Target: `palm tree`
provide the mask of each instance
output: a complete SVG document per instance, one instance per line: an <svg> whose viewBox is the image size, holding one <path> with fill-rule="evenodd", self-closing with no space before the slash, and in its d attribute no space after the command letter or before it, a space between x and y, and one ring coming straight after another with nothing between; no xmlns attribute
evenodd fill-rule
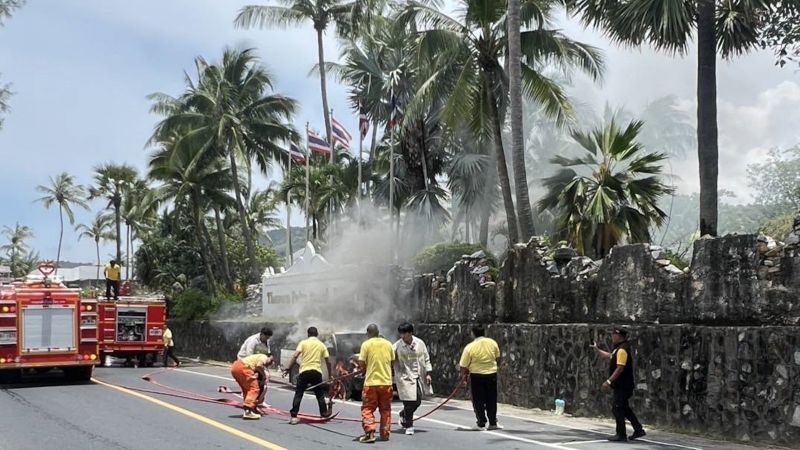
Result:
<svg viewBox="0 0 800 450"><path fill-rule="evenodd" d="M662 153L646 153L636 139L642 127L642 122L634 121L621 130L614 121L589 133L574 132L573 137L586 154L581 157L571 158L560 156L554 157L552 162L563 167L558 173L543 180L548 192L539 202L539 210L551 209L558 217L560 228L579 253L601 258L608 254L609 250L624 238L631 242L650 242L649 230L651 225L661 226L667 215L656 205L660 197L671 193L674 189L661 182L662 163L667 157Z"/></svg>
<svg viewBox="0 0 800 450"><path fill-rule="evenodd" d="M122 264L122 235L121 230L122 216L121 218L123 197L127 189L135 182L138 177L136 169L126 164L119 165L108 163L96 167L94 177L95 181L95 185L89 188L89 199L103 198L108 201L106 208L112 208L114 213L116 249L116 261Z"/></svg>
<svg viewBox="0 0 800 450"><path fill-rule="evenodd" d="M717 236L718 210L718 144L716 68L716 60L718 53L724 58L731 58L759 46L760 29L765 24L762 19L770 14L774 1L766 0L732 2L712 0L673 0L657 3L647 0L636 0L624 2L610 2L603 0L570 0L570 6L574 13L581 16L585 24L600 27L616 42L637 46L646 43L667 52L685 54L696 32L698 56L697 101L697 151L699 163L700 195L699 221L701 235Z"/></svg>
<svg viewBox="0 0 800 450"><path fill-rule="evenodd" d="M211 64L200 58L196 58L197 82L187 78L186 92L177 99L161 94L154 94L149 97L154 101L153 111L166 113L166 118L159 123L150 142L174 139L174 151L182 152L184 147L198 148L192 166L212 155L228 157L230 175L251 271L249 277L256 281L260 274L256 261L254 241L248 225L246 208L241 185L238 160L249 161L255 153L260 164L273 160L279 160L282 154L281 142L296 141L298 136L289 121L296 108L296 102L292 99L276 94L272 94L273 82L269 73L259 65L252 49L240 50L226 49L220 64Z"/></svg>
<svg viewBox="0 0 800 450"><path fill-rule="evenodd" d="M50 186L38 185L35 190L44 195L35 201L43 204L45 208L49 209L52 205L57 204L59 208L60 229L56 265L56 274L60 261L60 256L62 244L64 227L64 214L66 213L70 225L74 225L74 213L72 209L72 205L76 205L88 210L89 207L85 199L85 191L83 186L79 185L75 185L74 177L65 172L58 175L55 179L50 177Z"/></svg>
<svg viewBox="0 0 800 450"><path fill-rule="evenodd" d="M260 5L252 5L246 6L241 9L234 22L237 27L246 28L254 28L285 27L302 23L307 21L312 23L317 36L318 64L322 101L323 113L328 139L332 136L327 91L323 37L329 24L345 24L351 22L353 10L360 2L351 3L340 0L280 0L284 6ZM330 164L335 162L335 149L332 149L330 156Z"/></svg>
<svg viewBox="0 0 800 450"><path fill-rule="evenodd" d="M83 224L77 225L75 229L79 234L77 239L87 238L93 240L96 246L97 266L97 272L96 279L100 281L100 267L101 263L100 256L100 244L101 240L106 240L114 238L110 232L111 228L111 221L109 216L98 212L93 221L89 225Z"/></svg>
<svg viewBox="0 0 800 450"><path fill-rule="evenodd" d="M150 159L148 176L163 183L158 189L159 197L162 201L172 200L176 202L187 201L191 207L191 216L194 223L194 233L207 279L209 291L212 295L217 292L216 281L212 265L211 241L207 238L208 234L205 222L205 213L206 209L204 189L209 188L215 190L230 186L230 180L226 168L222 166L220 161L206 160L197 161L197 154L202 150L188 146L177 147L171 148L165 148L159 151Z"/></svg>
<svg viewBox="0 0 800 450"><path fill-rule="evenodd" d="M130 272L134 266L130 260L130 256L135 253L134 245L137 238L154 222L157 209L160 204L154 193L150 188L146 180L136 179L125 191L123 197L121 216L126 228L125 246L126 250L126 279L130 279L131 275Z"/></svg>
<svg viewBox="0 0 800 450"><path fill-rule="evenodd" d="M529 195L525 159L523 132L522 87L522 73L520 0L507 0L507 25L508 55L507 60L509 83L512 158L519 225L519 230L521 241L526 242L535 234L535 230Z"/></svg>
<svg viewBox="0 0 800 450"><path fill-rule="evenodd" d="M506 2L502 0L491 0L487 3L476 0L460 0L460 18L450 17L436 8L411 0L400 20L415 20L428 28L420 32L419 47L421 58L440 67L424 85L427 92L439 91L435 78L443 74L450 76L450 68L457 67L458 73L455 83L446 77L445 87L450 94L446 101L443 120L456 130L466 120L476 137L492 140L508 227L509 245L519 241L517 219L502 139L503 124L505 120L508 90L507 76L501 61L508 52L507 38ZM523 90L526 95L543 105L547 112L562 122L570 118L571 108L561 87L541 72L545 64L551 63L565 69L577 67L595 78L601 76L603 69L599 51L592 47L569 39L558 31L548 28L551 12L549 3L532 1L522 4L521 17L522 25L533 29L521 32L521 68Z"/></svg>
<svg viewBox="0 0 800 450"><path fill-rule="evenodd" d="M25 225L21 225L17 222L13 228L4 225L2 233L8 241L7 244L0 246L0 251L4 252L9 256L12 273L15 277L24 276L26 272L21 270L19 257L28 251L27 240L35 236L30 227Z"/></svg>

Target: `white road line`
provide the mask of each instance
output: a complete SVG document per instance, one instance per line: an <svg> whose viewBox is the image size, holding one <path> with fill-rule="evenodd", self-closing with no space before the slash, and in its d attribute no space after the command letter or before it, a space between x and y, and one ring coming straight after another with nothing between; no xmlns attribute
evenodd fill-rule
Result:
<svg viewBox="0 0 800 450"><path fill-rule="evenodd" d="M580 445L587 444L600 443L609 442L607 439L605 440L594 440L580 441L562 442L558 444L560 445Z"/></svg>
<svg viewBox="0 0 800 450"><path fill-rule="evenodd" d="M504 417L567 429L574 431L584 431L597 434L604 434L604 432L590 429L579 429L566 425L512 415L497 413L498 417ZM648 442L653 444L662 445L691 450L704 450L699 447L694 447L640 438L639 441ZM511 435L490 431L482 432L497 435L505 438L542 445L555 445L527 439ZM226 377L183 369L177 368L174 371L198 375L230 381L233 381L231 377ZM421 420L426 420L443 424L465 428L469 428L462 425L458 425L433 419L426 418ZM337 403L355 406L360 408L360 404L340 399ZM467 411L472 410L452 404L451 408ZM436 402L424 401L423 403L437 404ZM605 442L602 440L597 441L588 441L591 442ZM555 448L567 448L565 447L552 447ZM305 396L312 395L307 393Z"/></svg>

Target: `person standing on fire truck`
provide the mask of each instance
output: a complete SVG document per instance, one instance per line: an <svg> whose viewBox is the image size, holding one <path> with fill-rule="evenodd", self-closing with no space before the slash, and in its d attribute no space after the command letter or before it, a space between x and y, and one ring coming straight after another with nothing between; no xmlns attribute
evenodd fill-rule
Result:
<svg viewBox="0 0 800 450"><path fill-rule="evenodd" d="M113 288L114 296L114 300L118 300L119 296L120 284L121 268L115 260L111 260L104 268L104 273L106 280L106 298L107 300L111 298L111 291Z"/></svg>
<svg viewBox="0 0 800 450"><path fill-rule="evenodd" d="M255 354L238 360L234 362L231 368L231 373L233 377L237 382L242 390L243 403L244 409L243 419L248 420L256 420L260 419L260 415L257 411L257 407L260 403L261 391L260 383L257 381L261 378L266 378L266 368L272 361L271 357L263 354Z"/></svg>

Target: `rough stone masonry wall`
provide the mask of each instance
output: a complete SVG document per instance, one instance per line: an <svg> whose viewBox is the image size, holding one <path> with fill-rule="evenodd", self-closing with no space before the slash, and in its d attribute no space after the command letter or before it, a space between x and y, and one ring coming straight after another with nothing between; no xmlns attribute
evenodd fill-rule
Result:
<svg viewBox="0 0 800 450"><path fill-rule="evenodd" d="M496 283L481 283L474 274L477 263L471 258L463 259L448 275L432 274L417 277L411 301L421 336L428 342L439 377L437 391L446 393L455 381L458 353L468 341L469 323L489 323L489 334L497 338L504 353L500 375L502 401L517 405L551 409L556 398L566 399L568 411L580 415L609 415L608 397L597 390L607 373L587 345L594 339L606 343L609 324L627 324L632 331L638 385L634 405L648 423L745 440L769 441L800 445L800 329L793 325L800 323L800 239L787 240L788 246L762 236L742 235L696 241L691 268L683 271L670 264L661 248L644 244L617 247L601 262L564 253L552 255L539 240L515 246L509 253Z"/></svg>

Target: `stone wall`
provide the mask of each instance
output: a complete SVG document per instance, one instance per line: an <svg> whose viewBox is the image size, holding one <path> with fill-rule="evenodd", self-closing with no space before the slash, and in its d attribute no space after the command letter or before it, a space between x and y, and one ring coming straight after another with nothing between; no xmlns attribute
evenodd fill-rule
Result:
<svg viewBox="0 0 800 450"><path fill-rule="evenodd" d="M412 299L416 320L429 323L503 322L508 323L569 323L592 322L728 325L794 325L800 323L800 251L773 241L771 247L753 234L696 240L691 267L683 271L669 263L660 247L642 244L615 247L603 261L593 261L584 257L552 258L535 237L529 244L519 244L509 251L497 283L480 284L467 260L459 262L447 276L432 274L416 276Z"/></svg>
<svg viewBox="0 0 800 450"><path fill-rule="evenodd" d="M291 325L250 322L218 321L193 321L169 320L169 326L173 333L176 345L176 353L182 356L192 358L199 357L203 359L223 362L234 361L241 345L247 337L260 332L262 327L269 327L273 329L274 335L270 342L270 349L276 358L280 358L280 348L286 342L286 338L292 330Z"/></svg>
<svg viewBox="0 0 800 450"><path fill-rule="evenodd" d="M721 327L666 325L629 326L634 353L637 389L632 405L645 423L674 429L746 440L768 441L795 444L800 443L800 329L795 327ZM609 325L595 324L536 325L530 324L495 324L487 326L487 334L498 341L503 355L499 373L499 396L501 401L519 406L552 409L556 398L565 399L567 412L583 416L610 415L609 396L598 389L607 375L607 364L598 359L589 345L592 341L607 342ZM418 326L417 334L426 341L431 352L435 374L435 389L440 395L449 393L457 378L458 351L469 341L469 325L424 324Z"/></svg>

